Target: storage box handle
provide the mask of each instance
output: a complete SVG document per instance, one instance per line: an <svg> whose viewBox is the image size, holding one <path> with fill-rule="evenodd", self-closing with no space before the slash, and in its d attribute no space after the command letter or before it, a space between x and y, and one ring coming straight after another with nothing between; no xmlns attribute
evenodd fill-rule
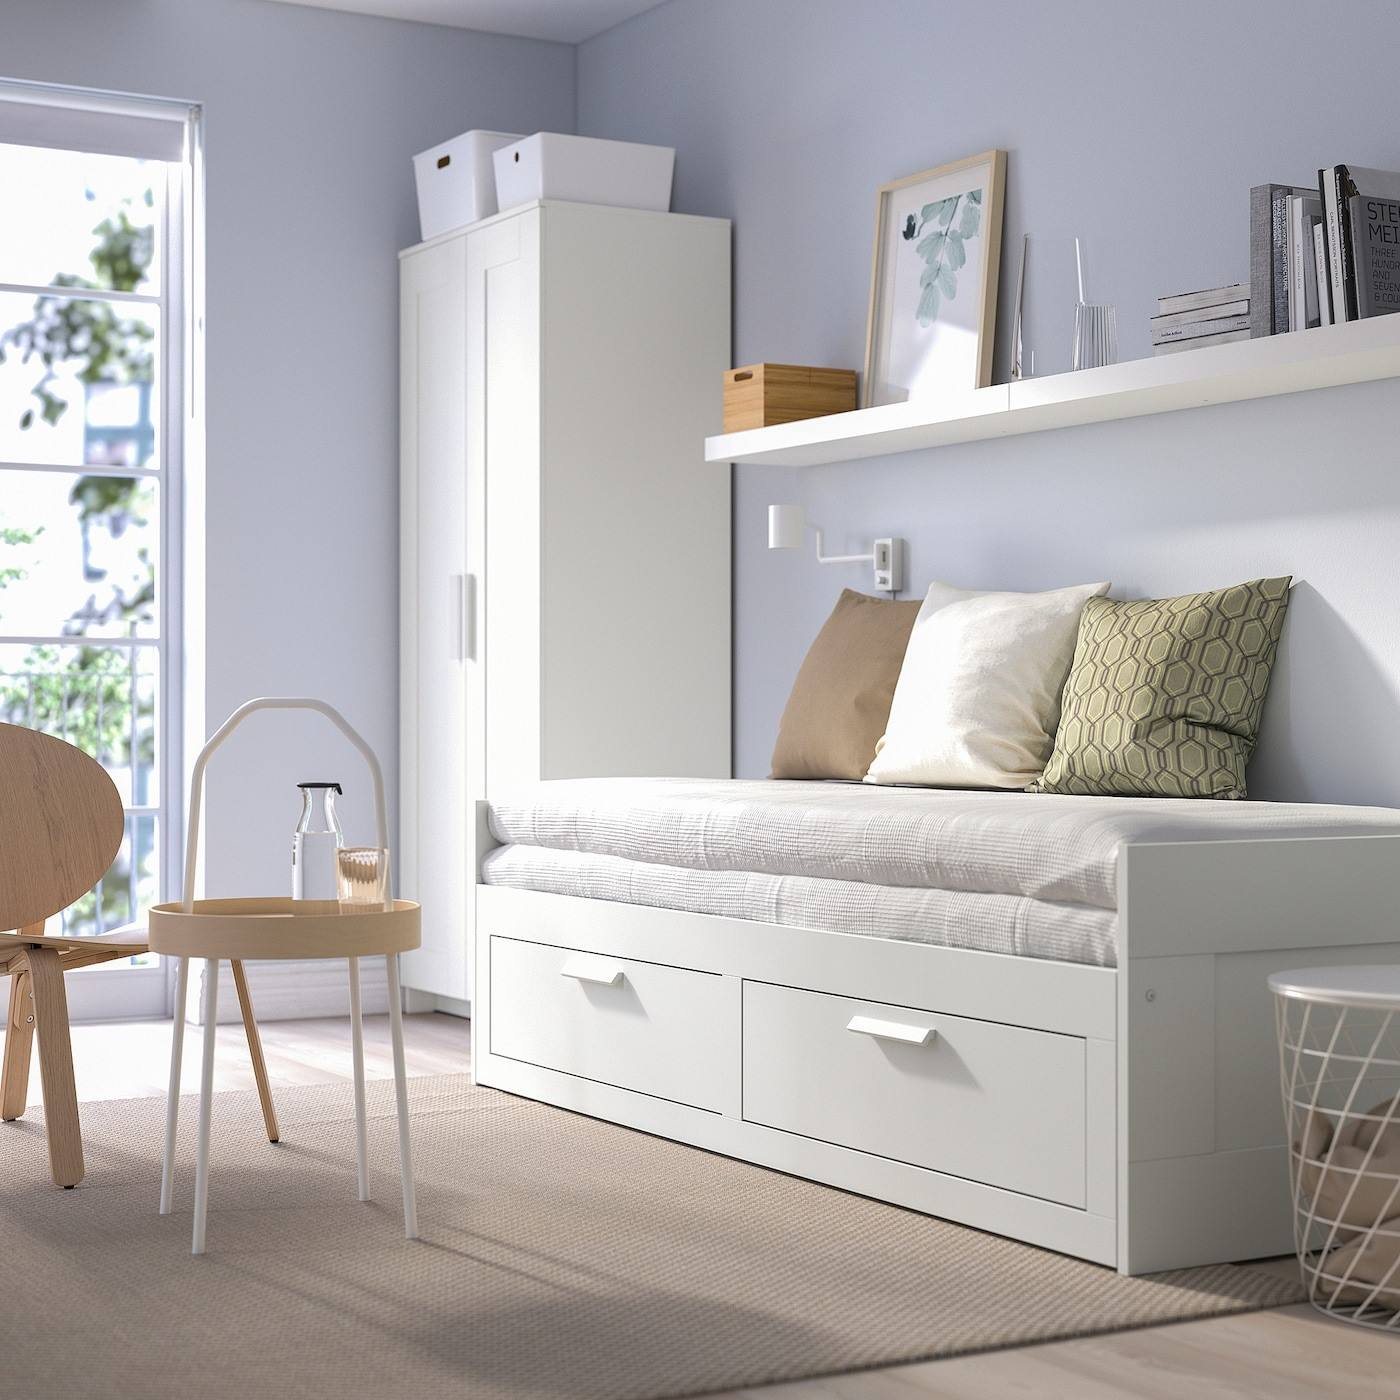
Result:
<svg viewBox="0 0 1400 1400"><path fill-rule="evenodd" d="M873 1038L915 1045L927 1045L936 1035L935 1027L921 1027L857 1014L850 1020L846 1028L850 1032L868 1035Z"/></svg>
<svg viewBox="0 0 1400 1400"><path fill-rule="evenodd" d="M451 153L438 157L436 164L436 168L441 169L447 168L451 162Z"/></svg>
<svg viewBox="0 0 1400 1400"><path fill-rule="evenodd" d="M191 781L182 908L186 914L192 913L204 771L212 754L249 715L259 710L311 710L322 714L340 729L365 759L372 777L379 846L388 850L387 819L382 772L377 758L370 746L336 709L324 702L310 697L261 697L250 700L236 709L203 747L194 763Z"/></svg>
<svg viewBox="0 0 1400 1400"><path fill-rule="evenodd" d="M739 382L749 380L753 378L753 370L734 371L732 377L734 382Z"/></svg>

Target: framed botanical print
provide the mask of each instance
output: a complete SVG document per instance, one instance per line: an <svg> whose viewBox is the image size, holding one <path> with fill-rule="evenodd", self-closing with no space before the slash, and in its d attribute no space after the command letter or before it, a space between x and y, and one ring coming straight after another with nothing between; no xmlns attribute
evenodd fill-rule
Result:
<svg viewBox="0 0 1400 1400"><path fill-rule="evenodd" d="M869 406L937 397L940 393L986 386L991 378L1006 162L1006 153L997 149L883 185L879 190L862 405Z"/></svg>

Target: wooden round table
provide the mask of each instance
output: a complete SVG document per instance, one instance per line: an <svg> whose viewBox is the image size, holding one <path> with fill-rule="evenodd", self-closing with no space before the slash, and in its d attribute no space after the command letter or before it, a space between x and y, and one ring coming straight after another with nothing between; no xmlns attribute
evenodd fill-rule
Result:
<svg viewBox="0 0 1400 1400"><path fill-rule="evenodd" d="M149 914L149 947L155 952L181 959L180 984L187 985L189 958L205 960L205 1018L197 1152L192 1253L205 1252L209 1150L219 962L270 959L347 959L349 969L359 1199L369 1200L363 1037L358 958L383 955L386 964L396 1092L405 1232L410 1240L417 1236L397 955L420 945L420 906L413 902L395 899L392 909L343 912L337 901L298 901L286 898L196 900L190 912L181 904L155 905ZM172 1048L172 1091L167 1110L161 1213L170 1213L184 1021L182 1005L177 1001Z"/></svg>
<svg viewBox="0 0 1400 1400"><path fill-rule="evenodd" d="M244 959L346 959L348 963L354 1073L359 1199L369 1200L363 1037L358 958L383 955L386 963L396 1092L405 1233L410 1240L418 1236L397 955L421 945L420 910L417 903L400 900L364 905L272 898L194 900L204 770L212 754L247 717L262 710L308 710L321 714L339 728L363 757L371 774L379 847L388 849L386 808L382 772L372 749L335 708L312 697L266 697L250 700L235 710L204 746L193 764L186 840L185 901L154 906L149 913L149 949L178 959L178 968L160 1205L161 1214L171 1213L186 998L191 958L205 960L201 1091L197 1146L192 1253L205 1251L210 1137L219 962L230 959L247 1020L252 1021L241 969ZM277 1138L270 1091L260 1068L256 1034L249 1033L270 1138Z"/></svg>

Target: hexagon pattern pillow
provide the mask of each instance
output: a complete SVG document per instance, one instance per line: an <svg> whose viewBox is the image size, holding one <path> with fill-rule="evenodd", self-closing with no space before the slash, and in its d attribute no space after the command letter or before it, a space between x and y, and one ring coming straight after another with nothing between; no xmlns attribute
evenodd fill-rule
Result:
<svg viewBox="0 0 1400 1400"><path fill-rule="evenodd" d="M1061 718L1050 763L1030 791L1085 795L1245 798L1245 768L1255 742L1288 599L1290 577L1258 580L1218 591L1158 600L1117 601L1090 597L1081 615L1075 654L1063 695Z"/></svg>

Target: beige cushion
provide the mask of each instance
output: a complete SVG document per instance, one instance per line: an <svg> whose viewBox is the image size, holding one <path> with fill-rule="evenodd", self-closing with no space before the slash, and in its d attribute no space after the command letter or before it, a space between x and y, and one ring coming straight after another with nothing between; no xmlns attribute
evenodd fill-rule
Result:
<svg viewBox="0 0 1400 1400"><path fill-rule="evenodd" d="M771 778L860 780L868 769L885 726L904 654L920 606L917 601L890 601L844 589L834 609L811 646L797 676L784 712L772 760Z"/></svg>
<svg viewBox="0 0 1400 1400"><path fill-rule="evenodd" d="M1385 1233L1365 1234L1327 1255L1317 1266L1319 1270L1317 1292L1320 1301L1331 1305L1335 1291L1335 1303L1343 1305L1371 1304L1378 1308L1400 1310L1400 1219L1392 1218L1382 1223Z"/></svg>
<svg viewBox="0 0 1400 1400"><path fill-rule="evenodd" d="M1400 1170L1400 1104L1393 1099L1374 1104L1364 1116L1348 1117L1339 1131L1328 1114L1318 1110L1308 1118L1305 1142L1294 1144L1301 1150L1301 1181L1319 1219L1359 1230L1377 1227L1385 1217L1400 1214L1400 1195L1391 1193ZM1351 1230L1341 1228L1338 1238L1347 1238Z"/></svg>
<svg viewBox="0 0 1400 1400"><path fill-rule="evenodd" d="M1063 686L1073 658L1080 615L1088 598L1106 593L1110 584L1101 582L1036 593L969 591L934 582L919 612L894 696L888 725L866 779L870 783L1022 790L1041 774L1053 748Z"/></svg>

